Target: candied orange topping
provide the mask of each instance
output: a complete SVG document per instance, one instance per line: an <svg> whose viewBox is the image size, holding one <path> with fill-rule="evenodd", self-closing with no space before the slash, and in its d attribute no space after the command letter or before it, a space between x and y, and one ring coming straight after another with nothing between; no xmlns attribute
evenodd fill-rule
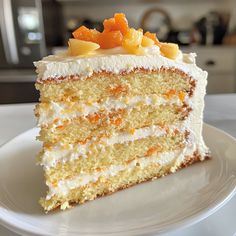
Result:
<svg viewBox="0 0 236 236"><path fill-rule="evenodd" d="M125 14L121 13L116 13L114 16L116 24L118 28L124 36L128 31L129 29L128 20L126 18Z"/></svg>
<svg viewBox="0 0 236 236"><path fill-rule="evenodd" d="M161 54L166 57L170 59L174 59L178 56L179 49L177 44L169 43L161 43L158 39L155 33L147 32L143 34L143 30L141 29L136 30L129 27L128 21L124 13L117 13L111 18L105 19L103 23L104 29L101 33L95 29L88 29L87 27L83 26L80 27L73 32L74 40L81 40L80 42L75 42L70 39L69 48L69 55L74 56L92 53L99 48L106 49L114 48L121 46L129 53L139 55L143 55L145 51L144 50L145 47L149 47L153 45L157 45L160 49ZM96 44L85 44L81 41L85 41L90 42Z"/></svg>
<svg viewBox="0 0 236 236"><path fill-rule="evenodd" d="M104 29L104 31L116 31L118 30L116 26L116 23L114 18L108 18L110 19L105 19L103 23Z"/></svg>
<svg viewBox="0 0 236 236"><path fill-rule="evenodd" d="M72 33L75 39L76 39L98 43L98 40L99 36L101 33L95 29L88 29L87 27L83 26L80 27Z"/></svg>
<svg viewBox="0 0 236 236"><path fill-rule="evenodd" d="M98 41L99 44L102 49L114 48L120 46L121 46L123 37L122 33L119 31L103 31L100 35Z"/></svg>
<svg viewBox="0 0 236 236"><path fill-rule="evenodd" d="M123 13L116 13L113 18L105 19L103 23L104 29L104 31L119 31L124 35L126 34L129 28L127 19Z"/></svg>

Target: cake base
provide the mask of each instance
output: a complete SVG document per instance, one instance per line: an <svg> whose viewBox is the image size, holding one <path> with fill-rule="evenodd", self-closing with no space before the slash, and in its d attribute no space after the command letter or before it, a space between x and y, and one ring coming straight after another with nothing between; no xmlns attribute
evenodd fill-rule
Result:
<svg viewBox="0 0 236 236"><path fill-rule="evenodd" d="M40 199L40 203L46 212L59 208L64 210L78 204L82 204L88 201L90 201L103 196L109 195L113 193L130 187L140 183L150 181L167 175L173 173L194 163L205 160L209 159L209 156L200 156L197 151L191 156L185 156L184 160L177 166L170 165L162 166L156 163L148 165L144 168L140 168L139 166L133 167L132 171L126 170L122 171L117 175L113 176L108 179L105 179L101 177L95 182L90 183L82 187L70 190L66 196L59 196L55 195L49 200L44 199Z"/></svg>

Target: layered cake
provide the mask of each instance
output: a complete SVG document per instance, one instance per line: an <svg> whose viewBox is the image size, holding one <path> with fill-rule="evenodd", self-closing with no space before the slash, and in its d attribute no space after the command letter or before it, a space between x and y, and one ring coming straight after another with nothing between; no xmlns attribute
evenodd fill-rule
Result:
<svg viewBox="0 0 236 236"><path fill-rule="evenodd" d="M138 29L130 28L124 14L118 13L112 18L105 20L103 32L81 26L73 33L73 37L69 41L69 47L67 52L49 56L35 63L38 75L36 87L40 92L40 102L36 107L35 111L40 129L39 140L43 142L43 146L38 158L45 171L45 177L48 190L46 197L39 200L46 212L59 207L65 209L76 203L80 204L148 180L152 180L174 172L195 162L205 160L208 156L208 150L204 143L202 136L202 121L207 74L195 65L195 53L185 54L181 52L176 44L159 42L155 34Z"/></svg>

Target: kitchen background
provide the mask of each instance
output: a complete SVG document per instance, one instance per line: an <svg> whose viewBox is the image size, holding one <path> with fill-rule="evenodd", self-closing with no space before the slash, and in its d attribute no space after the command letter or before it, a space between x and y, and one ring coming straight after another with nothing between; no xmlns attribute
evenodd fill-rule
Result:
<svg viewBox="0 0 236 236"><path fill-rule="evenodd" d="M179 43L183 51L188 52L194 52L198 53L197 62L198 65L209 72L207 94L222 93L236 93L236 0L230 0L149 0L56 0L0 0L0 104L7 103L32 102L38 100L38 93L34 88L34 84L36 77L32 62L39 59L45 55L56 52L65 48L69 37L71 37L71 32L82 24L93 28L102 29L101 21L105 18L111 17L116 12L124 12L129 20L130 25L136 28L142 27L147 30L157 33L159 39Z"/></svg>

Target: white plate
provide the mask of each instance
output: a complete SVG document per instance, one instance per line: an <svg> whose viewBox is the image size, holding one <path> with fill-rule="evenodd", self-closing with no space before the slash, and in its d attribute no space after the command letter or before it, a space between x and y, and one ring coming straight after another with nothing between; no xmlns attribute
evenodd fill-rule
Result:
<svg viewBox="0 0 236 236"><path fill-rule="evenodd" d="M110 196L104 197L63 212L57 211L48 214L44 213L38 203L38 199L45 194L46 189L44 185L42 168L35 165L35 156L40 148L40 143L34 140L38 130L32 129L18 136L0 148L0 223L12 230L24 235L137 235L141 235L164 232L183 227L198 222L211 214L218 209L232 197L236 189L236 141L225 133L208 125L204 125L204 135L207 145L211 148L213 159L202 163L195 164L174 174L158 180L138 185Z"/></svg>

